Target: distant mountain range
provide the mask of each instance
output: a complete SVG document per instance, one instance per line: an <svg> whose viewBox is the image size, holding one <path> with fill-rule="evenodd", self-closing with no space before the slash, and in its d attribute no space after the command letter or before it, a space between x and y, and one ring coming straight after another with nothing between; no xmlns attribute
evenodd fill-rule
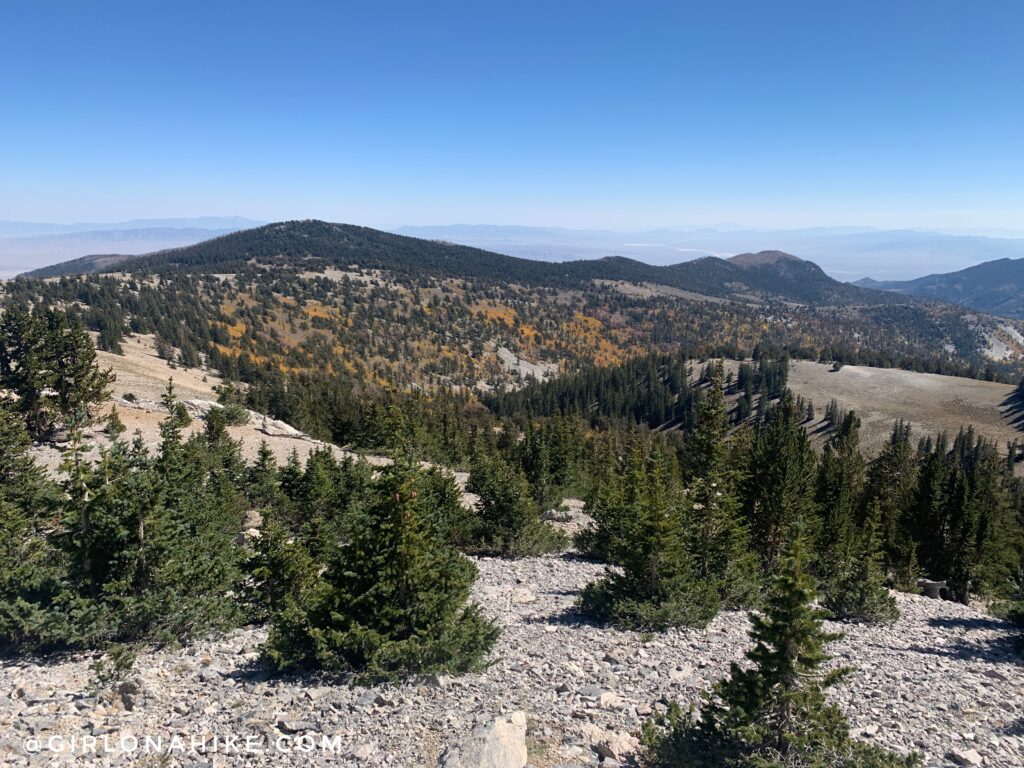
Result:
<svg viewBox="0 0 1024 768"><path fill-rule="evenodd" d="M1005 258L987 262L951 273L929 275L908 281L879 281L868 278L855 282L858 286L896 292L905 295L957 303L990 314L1019 319L1024 318L1024 259L1011 259Z"/></svg>
<svg viewBox="0 0 1024 768"><path fill-rule="evenodd" d="M717 228L666 229L636 232L621 232L521 226L456 225L446 226L403 227L394 231L410 236L443 240L516 256L553 261L620 255L655 264L668 264L703 256L724 256L767 249L783 251L816 262L831 276L844 281L868 276L881 280L904 280L938 270L951 271L994 259L1024 257L1024 237L996 237L914 230L883 230L860 227L835 227L777 230L756 230L724 226Z"/></svg>
<svg viewBox="0 0 1024 768"><path fill-rule="evenodd" d="M139 254L192 244L234 231L258 226L261 222L239 217L201 217L185 219L142 219L111 223L80 223L67 225L47 223L0 221L0 278L12 276L17 273L73 258L98 254Z"/></svg>
<svg viewBox="0 0 1024 768"><path fill-rule="evenodd" d="M827 227L780 230L742 228L734 225L624 232L543 227L486 225L408 226L393 230L395 234L454 243L512 256L550 262L597 259L618 255L649 264L665 266L708 256L728 257L741 252L782 251L819 264L826 273L843 282L868 277L880 281L903 281L928 273L953 271L991 260L1024 258L1024 238L1009 230L999 237L914 230L883 230L860 227ZM140 219L116 223L55 224L0 221L0 278L81 257L139 254L189 245L224 234L258 226L263 223L240 217L205 217L188 219Z"/></svg>
<svg viewBox="0 0 1024 768"><path fill-rule="evenodd" d="M533 286L577 288L595 281L620 281L661 286L708 296L746 301L777 300L815 305L894 304L902 301L893 295L834 280L815 264L778 250L739 254L729 259L706 256L669 265L654 265L621 256L563 262L551 262L515 257L442 241L419 239L364 227L318 221L282 222L240 231L189 246L137 256L115 255L92 255L31 271L26 276L40 277L110 271L151 272L187 271L224 273L242 271L253 261L270 266L292 267L305 262L338 268L354 263L365 269L380 269L413 275L424 274L442 278L497 279Z"/></svg>

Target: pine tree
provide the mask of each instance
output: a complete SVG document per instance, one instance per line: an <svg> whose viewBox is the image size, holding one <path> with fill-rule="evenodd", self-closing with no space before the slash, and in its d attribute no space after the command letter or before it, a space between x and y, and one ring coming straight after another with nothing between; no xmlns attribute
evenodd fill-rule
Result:
<svg viewBox="0 0 1024 768"><path fill-rule="evenodd" d="M0 320L0 388L14 393L17 410L23 415L29 434L35 437L43 435L50 428L52 416L46 392L53 384L53 373L47 340L45 325L40 317L22 308L9 307Z"/></svg>
<svg viewBox="0 0 1024 768"><path fill-rule="evenodd" d="M116 440L125 432L126 428L116 407L112 407L106 421L104 429L108 435L112 440Z"/></svg>
<svg viewBox="0 0 1024 768"><path fill-rule="evenodd" d="M90 420L95 405L107 398L113 377L112 371L99 369L92 340L79 322L70 320L65 313L51 309L44 314L13 308L7 311L0 322L0 389L10 390L16 395L19 411L24 415L29 433L35 437L43 437L56 427L68 426L73 419L83 425Z"/></svg>
<svg viewBox="0 0 1024 768"><path fill-rule="evenodd" d="M1013 589L1013 582L1024 546L1016 491L1019 482L1007 473L1005 463L994 446L969 429L961 431L951 445L944 435L922 441L919 447L919 467L916 494L906 516L906 527L915 544L917 558L929 578L946 580L957 600L966 601L975 593L1005 596Z"/></svg>
<svg viewBox="0 0 1024 768"><path fill-rule="evenodd" d="M608 563L621 563L622 549L629 544L629 529L635 517L634 511L645 486L651 445L638 433L631 433L624 458L618 457L610 439L605 441L595 460L597 465L592 486L586 498L586 511L594 523L578 533L576 545L582 553Z"/></svg>
<svg viewBox="0 0 1024 768"><path fill-rule="evenodd" d="M277 521L272 514L265 519L244 566L248 578L243 594L246 612L250 621L262 622L281 613L291 603L300 602L316 582L318 566L308 550Z"/></svg>
<svg viewBox="0 0 1024 768"><path fill-rule="evenodd" d="M875 503L849 555L837 567L829 569L830 575L822 590L822 604L834 619L872 624L885 624L897 621L899 614L895 600L886 587L881 548L880 521L881 516L880 505Z"/></svg>
<svg viewBox="0 0 1024 768"><path fill-rule="evenodd" d="M644 728L648 764L655 768L719 768L725 766L748 768L905 768L918 764L916 756L900 756L850 738L848 723L837 706L826 701L825 690L840 681L848 671L843 669L826 670L826 645L840 637L822 630L822 612L812 606L815 596L814 582L807 571L806 546L798 526L779 559L779 567L763 615L751 615L753 647L747 652L748 667L733 663L730 676L717 684L704 698L699 719L684 715L676 704L665 718Z"/></svg>
<svg viewBox="0 0 1024 768"><path fill-rule="evenodd" d="M759 561L750 546L749 533L741 517L738 502L725 475L714 474L710 479L697 479L686 491L685 499L690 508L684 510L684 526L688 549L692 560L694 578L708 584L718 595L722 608L732 610L754 606L760 599Z"/></svg>
<svg viewBox="0 0 1024 768"><path fill-rule="evenodd" d="M474 541L478 540L478 522L472 510L463 504L461 491L450 473L436 467L413 474L416 494L420 497L424 511L424 521L430 528L436 537L448 544L457 548L471 548Z"/></svg>
<svg viewBox="0 0 1024 768"><path fill-rule="evenodd" d="M283 608L273 615L264 657L277 669L309 668L351 673L368 680L393 679L410 673L461 672L478 667L496 638L498 630L484 618L475 604L466 604L476 569L471 562L435 537L424 520L423 502L414 490L416 480L395 471L376 482L363 523L353 529L344 544L330 549L324 573L299 598L287 597Z"/></svg>
<svg viewBox="0 0 1024 768"><path fill-rule="evenodd" d="M585 555L605 562L616 562L616 553L622 542L626 511L620 467L610 463L607 470L598 474L592 487L585 500L585 510L593 522L578 533L575 542L576 548Z"/></svg>
<svg viewBox="0 0 1024 768"><path fill-rule="evenodd" d="M693 556L688 546L681 488L674 479L676 468L663 457L655 453L642 484L628 491L634 495L623 538L617 550L621 570L608 571L603 578L587 586L580 597L579 604L583 612L598 620L633 629L661 630L671 626L706 626L721 608L717 585L712 578L698 579Z"/></svg>
<svg viewBox="0 0 1024 768"><path fill-rule="evenodd" d="M728 439L728 419L721 382L721 365L711 375L709 385L697 407L693 431L685 446L690 487L686 491L683 514L684 533L693 562L695 578L710 585L718 595L723 607L734 609L755 604L759 593L758 561L750 548L749 533L740 513L739 503L734 490L738 480L738 473L729 467L727 459L731 446Z"/></svg>
<svg viewBox="0 0 1024 768"><path fill-rule="evenodd" d="M816 461L791 395L787 394L769 413L765 422L759 426L749 455L749 462L741 497L749 523L751 539L765 566L771 569L785 541L785 533L797 518L812 519L815 508L813 495L815 466Z"/></svg>
<svg viewBox="0 0 1024 768"><path fill-rule="evenodd" d="M712 370L707 388L703 390L696 411L693 430L686 440L685 447L684 461L687 479L705 478L723 465L726 449L726 437L728 433L728 419L722 386L721 369L720 365Z"/></svg>
<svg viewBox="0 0 1024 768"><path fill-rule="evenodd" d="M95 348L89 334L78 321L70 321L64 313L50 311L46 317L48 341L52 362L53 378L52 382L53 398L58 416L62 423L67 424L76 418L82 425L91 421L95 405L104 401L109 395L114 376L111 370L101 370L97 362Z"/></svg>
<svg viewBox="0 0 1024 768"><path fill-rule="evenodd" d="M917 580L915 544L908 517L913 504L918 482L918 466L911 440L911 426L899 420L894 426L889 439L878 456L868 467L864 501L865 510L877 505L880 517L879 524L885 570L892 575L893 582L901 588L911 588ZM864 512L859 516L864 519Z"/></svg>
<svg viewBox="0 0 1024 768"><path fill-rule="evenodd" d="M61 627L54 626L53 614L45 609L64 589L58 554L47 537L59 499L57 486L46 477L29 452L31 443L21 416L14 412L6 401L0 399L0 648L7 646L17 649L47 646L51 637L62 635Z"/></svg>
<svg viewBox="0 0 1024 768"><path fill-rule="evenodd" d="M817 549L818 555L818 573L825 579L831 578L830 567L849 561L858 525L859 507L864 485L865 461L859 450L859 432L860 420L850 411L826 442L818 468L816 499L821 515Z"/></svg>
<svg viewBox="0 0 1024 768"><path fill-rule="evenodd" d="M280 477L275 457L266 440L262 440L255 461L247 471L246 491L249 502L256 510L279 506L284 503L285 498L280 486Z"/></svg>
<svg viewBox="0 0 1024 768"><path fill-rule="evenodd" d="M480 543L485 550L509 557L517 557L555 551L565 546L565 538L561 533L542 520L524 475L498 454L478 449L472 463L467 491L479 495L478 521Z"/></svg>

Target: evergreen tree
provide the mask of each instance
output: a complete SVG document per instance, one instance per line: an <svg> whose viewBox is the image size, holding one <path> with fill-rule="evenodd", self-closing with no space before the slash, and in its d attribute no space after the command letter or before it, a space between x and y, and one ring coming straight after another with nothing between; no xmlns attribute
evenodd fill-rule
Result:
<svg viewBox="0 0 1024 768"><path fill-rule="evenodd" d="M49 311L47 315L47 341L52 359L52 397L59 420L65 425L76 419L83 424L90 422L95 405L104 401L108 397L114 376L111 370L101 370L97 362L95 348L89 334L79 322L70 320L64 313Z"/></svg>
<svg viewBox="0 0 1024 768"><path fill-rule="evenodd" d="M42 318L19 307L9 307L0 319L0 389L6 389L14 394L17 411L23 415L27 429L32 436L42 436L50 426L52 415L46 393L53 383L53 373L46 336L46 328Z"/></svg>
<svg viewBox="0 0 1024 768"><path fill-rule="evenodd" d="M1019 482L1007 472L1005 461L991 443L977 437L971 429L961 430L951 446L943 434L932 440L924 440L919 447L919 468L916 495L906 517L907 528L915 543L917 558L926 574L935 579L946 580L956 598L966 602L972 593L1004 596L1013 590L1013 582L1024 546L1019 507Z"/></svg>
<svg viewBox="0 0 1024 768"><path fill-rule="evenodd" d="M279 670L307 667L337 672L352 672L366 679L393 679L409 673L460 672L478 667L497 636L497 629L484 619L476 605L466 605L476 568L455 550L436 538L425 521L423 502L415 491L415 479L391 472L375 484L368 513L343 544L329 550L325 571L300 598L286 597L284 607L271 617L271 630L263 653L267 661Z"/></svg>
<svg viewBox="0 0 1024 768"><path fill-rule="evenodd" d="M243 595L247 616L252 621L264 621L278 615L290 605L300 603L316 582L318 567L308 550L277 521L271 514L265 519L244 566L248 579Z"/></svg>
<svg viewBox="0 0 1024 768"><path fill-rule="evenodd" d="M894 426L889 439L878 456L868 467L864 500L865 510L877 506L884 567L897 585L905 589L915 584L917 580L915 543L909 524L909 514L913 504L918 482L918 464L911 442L911 427L907 422L899 421Z"/></svg>
<svg viewBox="0 0 1024 768"><path fill-rule="evenodd" d="M687 490L683 515L684 533L693 562L695 578L710 585L718 595L723 607L730 608L748 607L756 603L759 592L758 562L750 547L748 530L741 516L739 504L734 489L738 482L738 473L728 466L727 456L732 447L728 438L728 420L721 382L721 368L720 364L710 375L709 385L698 404L692 433L686 444L686 462L691 483Z"/></svg>
<svg viewBox="0 0 1024 768"><path fill-rule="evenodd" d="M682 492L674 478L673 465L663 457L655 454L643 483L630 491L636 496L630 505L624 538L617 550L621 570L608 571L603 578L586 586L579 601L582 611L600 621L610 622L626 628L659 630L678 625L706 626L721 608L717 585L713 578L714 566L711 556L707 559L708 579L698 578L686 536L686 519L682 507Z"/></svg>
<svg viewBox="0 0 1024 768"><path fill-rule="evenodd" d="M831 578L830 569L849 560L859 522L858 517L865 472L865 461L859 450L859 418L850 411L826 442L818 468L816 500L821 516L818 544L818 573L825 579Z"/></svg>
<svg viewBox="0 0 1024 768"><path fill-rule="evenodd" d="M93 461L88 459L74 422L63 466L63 495L54 501L51 517L24 541L30 548L19 553L20 562L5 571L0 590L0 641L21 651L54 648L96 648L115 642L159 642L182 640L233 625L240 617L233 594L241 584L234 538L240 530L240 508L236 474L237 446L227 441L213 446L200 437L183 444L170 418L162 426L163 439L159 456L151 458L139 438L130 446L117 439Z"/></svg>
<svg viewBox="0 0 1024 768"><path fill-rule="evenodd" d="M417 494L421 499L424 512L424 521L439 539L456 548L470 548L478 538L477 526L478 522L472 510L463 504L461 491L450 473L436 467L412 474Z"/></svg>
<svg viewBox="0 0 1024 768"><path fill-rule="evenodd" d="M505 556L516 557L555 551L565 546L565 538L561 533L542 520L524 475L498 454L479 448L472 462L467 490L479 496L478 512L480 543L485 550Z"/></svg>
<svg viewBox="0 0 1024 768"><path fill-rule="evenodd" d="M282 505L284 501L284 495L280 487L280 477L274 454L265 440L261 440L255 461L248 470L246 481L246 493L250 504L257 509L267 509Z"/></svg>
<svg viewBox="0 0 1024 768"><path fill-rule="evenodd" d="M9 646L16 649L36 644L39 639L60 636L60 628L54 626L53 615L42 607L56 598L63 590L59 554L47 537L59 500L55 484L48 479L29 453L31 443L22 418L11 409L5 400L0 399L0 647Z"/></svg>
<svg viewBox="0 0 1024 768"><path fill-rule="evenodd" d="M840 681L848 670L825 671L827 644L839 637L822 630L822 613L813 607L815 592L813 580L807 572L807 558L802 532L797 530L780 556L779 567L763 615L751 614L753 647L747 653L749 667L733 663L729 677L719 682L704 698L699 718L684 715L676 704L658 724L651 723L644 729L648 763L656 768L821 768L894 768L917 765L917 756L903 757L851 738L846 720L837 706L826 701L825 690Z"/></svg>
<svg viewBox="0 0 1024 768"><path fill-rule="evenodd" d="M611 465L608 470L597 477L594 484L585 501L585 510L593 522L578 533L575 542L577 549L587 556L606 562L617 562L616 552L623 542L620 535L623 530L627 508L623 494L623 484L621 476L621 468Z"/></svg>
<svg viewBox="0 0 1024 768"><path fill-rule="evenodd" d="M109 437L113 440L118 439L125 432L126 427L120 417L120 413L116 407L112 407L105 424L104 428Z"/></svg>
<svg viewBox="0 0 1024 768"><path fill-rule="evenodd" d="M791 395L787 394L769 413L764 423L759 426L750 451L748 468L743 485L741 500L748 518L752 542L764 565L770 568L776 560L785 540L785 533L797 518L812 519L815 505L813 496L815 465L815 457L800 421L802 414L798 413Z"/></svg>
<svg viewBox="0 0 1024 768"><path fill-rule="evenodd" d="M65 313L52 309L43 314L12 307L0 318L0 388L13 392L30 434L35 437L43 437L56 427L68 426L73 419L84 425L91 418L94 406L106 398L114 375L108 370L101 370L96 361L95 349L88 334L80 323L70 320Z"/></svg>
<svg viewBox="0 0 1024 768"><path fill-rule="evenodd" d="M685 444L684 465L686 469L686 476L690 479L707 477L723 465L726 449L726 437L728 433L728 419L722 385L721 364L714 368L709 376L708 386L702 392L696 410L693 429L687 437Z"/></svg>
<svg viewBox="0 0 1024 768"><path fill-rule="evenodd" d="M709 479L698 479L686 490L686 500L690 508L684 511L684 523L688 549L692 560L694 578L708 584L718 595L722 608L729 609L747 608L757 604L760 597L759 561L750 546L749 533L740 513L738 502L725 475L716 475Z"/></svg>
<svg viewBox="0 0 1024 768"><path fill-rule="evenodd" d="M850 554L838 567L829 569L830 576L823 588L822 603L834 619L872 624L893 623L899 616L895 599L886 588L880 532L880 505L876 504L871 511Z"/></svg>
<svg viewBox="0 0 1024 768"><path fill-rule="evenodd" d="M586 511L594 523L578 534L576 543L581 552L608 563L620 563L622 549L629 543L629 529L634 519L634 510L638 505L645 486L651 445L637 431L630 435L624 461L617 456L611 440L605 440L596 460L599 468L595 473L594 481L586 499Z"/></svg>

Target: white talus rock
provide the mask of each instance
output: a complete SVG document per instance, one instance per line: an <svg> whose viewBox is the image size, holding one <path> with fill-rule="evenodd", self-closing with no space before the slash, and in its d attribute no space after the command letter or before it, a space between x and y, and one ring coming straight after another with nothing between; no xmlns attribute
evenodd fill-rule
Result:
<svg viewBox="0 0 1024 768"><path fill-rule="evenodd" d="M526 714L518 710L507 717L499 717L489 724L476 726L468 737L457 747L448 749L440 758L440 765L444 768L524 768L527 762L526 731Z"/></svg>

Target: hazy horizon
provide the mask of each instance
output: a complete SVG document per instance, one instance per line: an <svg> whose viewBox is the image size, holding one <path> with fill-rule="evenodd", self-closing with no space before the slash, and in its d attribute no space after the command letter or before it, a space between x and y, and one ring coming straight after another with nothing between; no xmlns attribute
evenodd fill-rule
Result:
<svg viewBox="0 0 1024 768"><path fill-rule="evenodd" d="M241 215L209 213L192 216L133 216L92 221L60 220L55 217L42 217L32 220L0 219L0 239L9 239L20 236L3 234L5 225L38 227L45 231L84 232L101 230L105 228L117 229L162 227L171 228L202 227L219 228L223 226L256 227L283 221L316 219L397 232L407 229L477 228L562 230L569 232L603 232L625 234L711 230L724 233L740 231L745 232L829 231L838 232L900 232L936 233L952 236L975 236L998 239L1024 239L1024 227L999 226L966 228L925 226L910 223L897 226L880 226L842 221L808 226L757 225L736 221L718 221L703 223L664 223L643 227L589 226L571 226L559 223L538 223L531 221L482 221L456 220L443 222L433 221L404 221L397 224L372 224L339 216L282 215L263 218Z"/></svg>

